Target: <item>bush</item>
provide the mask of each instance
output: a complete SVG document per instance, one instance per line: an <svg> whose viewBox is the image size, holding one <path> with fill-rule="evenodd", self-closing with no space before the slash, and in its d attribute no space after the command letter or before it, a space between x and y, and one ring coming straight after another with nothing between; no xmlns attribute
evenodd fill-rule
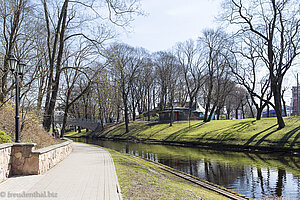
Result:
<svg viewBox="0 0 300 200"><path fill-rule="evenodd" d="M21 113L20 116L20 138L22 142L32 142L37 144L37 148L41 148L47 146L59 143L59 141L58 141L52 137L50 133L46 132L43 127L39 124L39 117L32 113L30 114L26 114L26 115L22 120ZM14 105L10 102L8 102L0 108L0 128L10 139L10 141L9 140L1 141L0 139L0 143L8 142L11 142L15 137L15 114Z"/></svg>
<svg viewBox="0 0 300 200"><path fill-rule="evenodd" d="M0 130L0 143L11 143L12 141L10 136L9 136L4 132Z"/></svg>

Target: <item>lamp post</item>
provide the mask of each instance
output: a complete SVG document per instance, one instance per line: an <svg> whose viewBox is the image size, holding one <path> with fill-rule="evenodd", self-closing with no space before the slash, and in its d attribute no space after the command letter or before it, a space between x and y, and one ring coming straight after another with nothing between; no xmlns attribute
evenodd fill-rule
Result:
<svg viewBox="0 0 300 200"><path fill-rule="evenodd" d="M20 143L20 136L19 132L20 128L19 115L19 76L22 76L24 71L25 63L21 60L18 61L15 57L14 55L9 55L7 60L8 62L9 67L15 77L16 96L15 102L16 106L15 123L15 141L16 143Z"/></svg>

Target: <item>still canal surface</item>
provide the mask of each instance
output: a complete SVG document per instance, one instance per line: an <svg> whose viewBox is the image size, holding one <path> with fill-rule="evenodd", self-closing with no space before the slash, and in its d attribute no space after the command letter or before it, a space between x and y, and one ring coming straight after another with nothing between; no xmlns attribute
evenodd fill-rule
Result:
<svg viewBox="0 0 300 200"><path fill-rule="evenodd" d="M166 145L154 145L138 143L93 140L81 138L81 142L95 144L116 150L120 152L132 154L146 158L163 164L205 180L209 181L253 198L262 198L266 196L281 196L290 199L300 199L300 156L290 156L278 154L265 154L223 151L211 150L200 148L182 147Z"/></svg>

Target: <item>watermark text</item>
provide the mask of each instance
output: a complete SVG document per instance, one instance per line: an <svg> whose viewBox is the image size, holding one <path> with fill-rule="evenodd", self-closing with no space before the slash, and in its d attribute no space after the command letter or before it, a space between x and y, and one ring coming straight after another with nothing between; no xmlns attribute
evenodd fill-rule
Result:
<svg viewBox="0 0 300 200"><path fill-rule="evenodd" d="M0 199L5 198L5 199L12 198L39 198L37 199L44 198L57 198L58 196L58 194L54 192L47 191L37 192L39 191L31 192L24 192L26 191L20 192L1 192L0 190Z"/></svg>

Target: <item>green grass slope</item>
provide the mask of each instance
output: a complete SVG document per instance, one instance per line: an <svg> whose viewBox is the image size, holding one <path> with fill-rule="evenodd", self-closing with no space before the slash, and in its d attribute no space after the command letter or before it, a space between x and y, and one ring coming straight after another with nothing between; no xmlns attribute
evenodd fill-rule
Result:
<svg viewBox="0 0 300 200"><path fill-rule="evenodd" d="M86 129L82 129L80 133L79 133L78 129L77 131L68 132L64 134L64 136L69 137L77 137L86 136Z"/></svg>
<svg viewBox="0 0 300 200"><path fill-rule="evenodd" d="M218 144L229 145L235 145L241 147L261 147L289 149L299 150L300 146L300 117L288 117L284 119L286 123L286 127L278 131L276 118L265 118L261 120L250 119L228 120L217 120L206 123L199 121L191 121L191 127L187 121L176 122L170 127L168 123L163 124L154 122L136 121L129 124L130 133L125 133L125 127L124 123L118 124L112 129L101 132L98 136L107 138L124 139L151 140L165 142L177 142L197 144L209 144L214 145Z"/></svg>

